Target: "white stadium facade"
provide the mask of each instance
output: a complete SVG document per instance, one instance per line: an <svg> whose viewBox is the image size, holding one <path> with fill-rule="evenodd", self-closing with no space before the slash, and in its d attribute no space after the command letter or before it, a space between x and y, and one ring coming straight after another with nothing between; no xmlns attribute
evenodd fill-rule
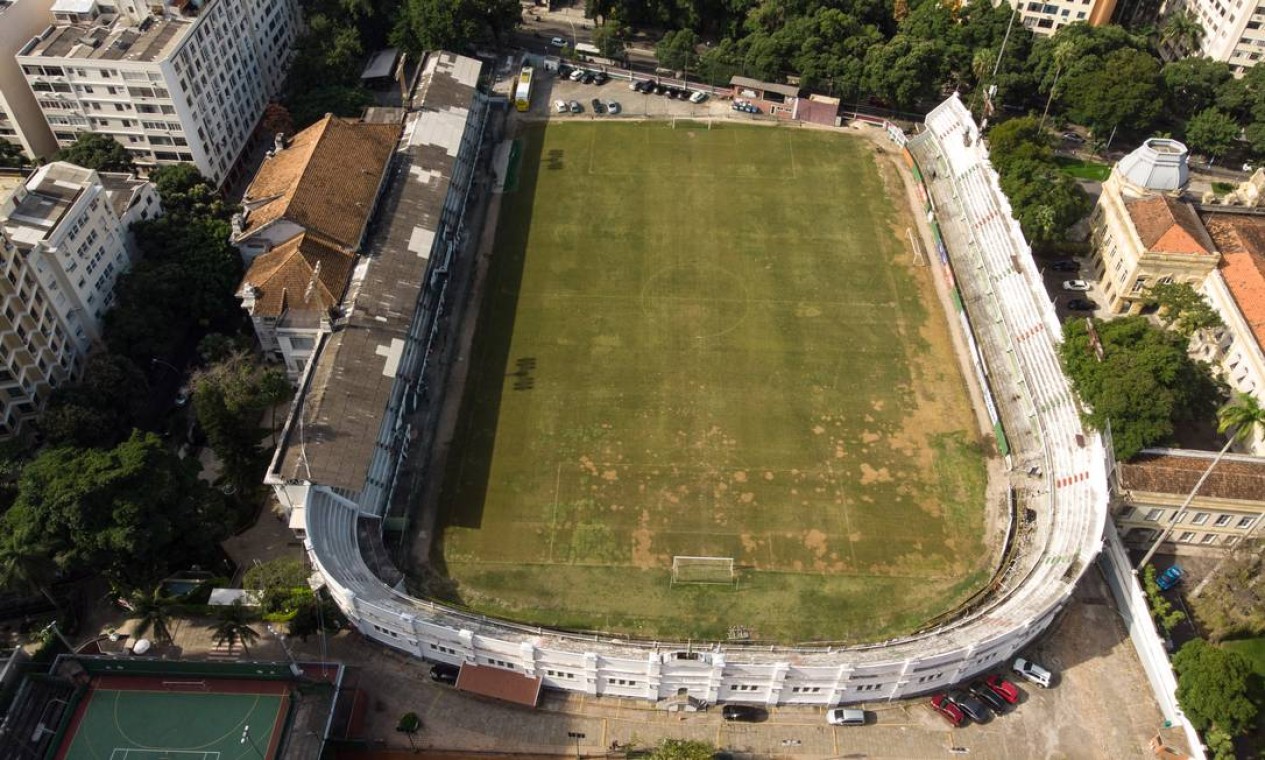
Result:
<svg viewBox="0 0 1265 760"><path fill-rule="evenodd" d="M383 539L384 521L409 474L408 455L427 396L424 380L428 356L442 330L456 328L443 320L448 270L458 256L468 256L465 210L488 187L475 168L489 159L485 131L491 100L477 89L479 62L445 53L428 58L404 124L373 244L354 275L342 316L322 339L305 373L267 477L300 533L320 580L358 631L374 641L431 661L486 666L541 679L544 686L587 694L637 698L823 705L900 698L932 691L1004 663L1049 627L1102 547L1107 511L1106 455L1099 435L1083 428L1072 392L1057 360L1060 324L968 112L955 96L937 107L907 147L926 175L950 262L932 261L963 295L982 373L1009 446L1008 461L1025 497L1024 539L985 600L957 619L908 637L853 647L771 646L638 641L567 633L472 615L405 594L402 574L387 559Z"/></svg>

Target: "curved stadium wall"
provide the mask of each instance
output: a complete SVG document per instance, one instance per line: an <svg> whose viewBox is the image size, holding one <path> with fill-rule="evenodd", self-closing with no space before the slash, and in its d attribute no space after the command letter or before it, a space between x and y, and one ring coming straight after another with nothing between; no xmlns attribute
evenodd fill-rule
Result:
<svg viewBox="0 0 1265 760"><path fill-rule="evenodd" d="M982 353L982 371L1001 417L1011 469L1029 474L1029 514L1022 547L1000 575L997 590L968 613L937 628L906 637L856 647L760 646L637 641L568 633L475 616L406 595L379 578L366 562L380 547L383 508L316 482L273 483L287 503L302 502L307 553L339 607L364 636L415 656L441 662L491 665L542 678L545 686L590 694L658 700L681 693L712 702L733 699L771 704L832 704L902 698L938 689L1004 663L1050 626L1101 548L1107 501L1105 454L1100 436L1083 428L1072 393L1058 363L1059 322L1008 203L1001 191L973 118L954 95L927 115L925 127L907 146L916 178L929 177L922 191L936 211L935 229L945 275L959 290L973 336ZM401 425L385 419L383 430Z"/></svg>

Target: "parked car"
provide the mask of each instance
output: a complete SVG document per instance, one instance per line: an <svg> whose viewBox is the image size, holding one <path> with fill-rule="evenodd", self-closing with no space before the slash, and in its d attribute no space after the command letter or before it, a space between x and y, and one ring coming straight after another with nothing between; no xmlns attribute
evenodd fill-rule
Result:
<svg viewBox="0 0 1265 760"><path fill-rule="evenodd" d="M577 68L570 73L569 78L571 81L575 81L577 82L583 79L585 73L584 69Z"/></svg>
<svg viewBox="0 0 1265 760"><path fill-rule="evenodd" d="M1061 138L1066 141L1078 144L1083 144L1086 140L1077 133L1069 131L1062 133Z"/></svg>
<svg viewBox="0 0 1265 760"><path fill-rule="evenodd" d="M933 709L948 721L952 725L956 727L963 725L966 721L966 717L959 707L949 700L947 694L938 694L931 698L930 703Z"/></svg>
<svg viewBox="0 0 1265 760"><path fill-rule="evenodd" d="M659 95L664 95L668 90L667 86L660 83L654 85L654 92Z"/></svg>
<svg viewBox="0 0 1265 760"><path fill-rule="evenodd" d="M839 726L861 726L866 724L866 715L865 711L857 709L841 708L835 708L827 711L826 716L828 724Z"/></svg>
<svg viewBox="0 0 1265 760"><path fill-rule="evenodd" d="M179 388L174 399L175 406L179 407L183 407L187 405L191 399L192 391L191 387L186 385Z"/></svg>
<svg viewBox="0 0 1265 760"><path fill-rule="evenodd" d="M985 677L984 682L987 686L1009 703L1013 705L1018 703L1019 699L1019 690L1015 685L1001 676L996 674Z"/></svg>
<svg viewBox="0 0 1265 760"><path fill-rule="evenodd" d="M609 80L609 76L606 72L602 71L594 72L594 83L599 86L603 85Z"/></svg>
<svg viewBox="0 0 1265 760"><path fill-rule="evenodd" d="M695 91L689 98L690 102L697 104L703 102L707 97L707 93L700 91Z"/></svg>
<svg viewBox="0 0 1265 760"><path fill-rule="evenodd" d="M563 100L559 99L559 100L554 101L554 106L557 113L568 113L568 104Z"/></svg>
<svg viewBox="0 0 1265 760"><path fill-rule="evenodd" d="M1076 272L1080 270L1080 262L1070 259L1056 260L1050 264L1050 268L1054 271L1061 272Z"/></svg>
<svg viewBox="0 0 1265 760"><path fill-rule="evenodd" d="M553 37L550 41L550 45L554 47L561 48L567 47L567 42L563 38L559 37Z"/></svg>
<svg viewBox="0 0 1265 760"><path fill-rule="evenodd" d="M449 685L453 685L456 683L460 670L459 666L443 663L436 663L431 666L430 677L433 681Z"/></svg>
<svg viewBox="0 0 1265 760"><path fill-rule="evenodd" d="M1069 310L1080 311L1092 311L1096 310L1097 306L1093 301L1080 298L1072 298L1067 301L1066 305Z"/></svg>
<svg viewBox="0 0 1265 760"><path fill-rule="evenodd" d="M601 100L597 98L593 98L591 101L591 105L595 114L604 114L606 109L604 104Z"/></svg>
<svg viewBox="0 0 1265 760"><path fill-rule="evenodd" d="M1019 658L1014 661L1012 668L1014 672L1031 682L1043 688L1050 688L1053 677L1050 671L1033 662L1023 658Z"/></svg>
<svg viewBox="0 0 1265 760"><path fill-rule="evenodd" d="M583 109L581 105L578 101L572 100L569 104L570 111L574 114L579 114L583 112Z"/></svg>
<svg viewBox="0 0 1265 760"><path fill-rule="evenodd" d="M583 84L593 84L596 79L596 74L591 71L585 71L583 75L581 80Z"/></svg>
<svg viewBox="0 0 1265 760"><path fill-rule="evenodd" d="M761 707L751 705L731 704L726 704L722 709L722 716L724 720L736 722L759 722L767 719L768 715L767 710Z"/></svg>
<svg viewBox="0 0 1265 760"><path fill-rule="evenodd" d="M612 100L608 101L606 105L609 113L613 115L619 114L621 110L621 106L619 102Z"/></svg>
<svg viewBox="0 0 1265 760"><path fill-rule="evenodd" d="M1184 576L1184 572L1181 567L1177 565L1173 565L1156 577L1156 583L1161 590L1168 590L1174 587L1180 583Z"/></svg>
<svg viewBox="0 0 1265 760"><path fill-rule="evenodd" d="M1090 285L1088 282L1081 280L1069 280L1062 283L1062 289L1069 291L1080 292L1084 292L1090 290Z"/></svg>
<svg viewBox="0 0 1265 760"><path fill-rule="evenodd" d="M1009 704L1002 696L994 692L987 684L982 681L976 681L970 685L969 689L970 693L986 705L990 710L999 715L1007 711Z"/></svg>
<svg viewBox="0 0 1265 760"><path fill-rule="evenodd" d="M987 705L966 691L958 690L949 693L948 698L960 708L963 713L977 723L984 723L991 719L992 714Z"/></svg>
<svg viewBox="0 0 1265 760"><path fill-rule="evenodd" d="M629 80L628 88L632 91L641 92L644 82L643 80L637 80L634 78Z"/></svg>

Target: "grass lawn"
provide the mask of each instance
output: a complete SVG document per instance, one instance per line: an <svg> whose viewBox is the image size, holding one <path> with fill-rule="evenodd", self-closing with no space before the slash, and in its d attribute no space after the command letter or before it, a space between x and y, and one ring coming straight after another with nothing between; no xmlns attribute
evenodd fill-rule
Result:
<svg viewBox="0 0 1265 760"><path fill-rule="evenodd" d="M961 602L986 582L993 559L984 539L984 460L965 386L926 269L913 268L906 235L911 216L894 166L876 164L873 147L860 137L782 128L610 122L539 125L524 132L518 191L505 196L459 426L441 496L443 516L433 564L453 581L456 600L477 611L527 622L665 638L724 638L731 627L745 627L753 638L788 641L874 639L910 629ZM741 569L737 586L669 585L673 555L733 556Z"/></svg>
<svg viewBox="0 0 1265 760"><path fill-rule="evenodd" d="M1238 652L1250 660L1254 671L1263 678L1265 678L1265 637L1228 641L1224 641L1220 644L1223 648Z"/></svg>
<svg viewBox="0 0 1265 760"><path fill-rule="evenodd" d="M1102 182L1110 176L1111 167L1107 164L1065 156L1055 156L1055 161L1066 174L1078 179Z"/></svg>

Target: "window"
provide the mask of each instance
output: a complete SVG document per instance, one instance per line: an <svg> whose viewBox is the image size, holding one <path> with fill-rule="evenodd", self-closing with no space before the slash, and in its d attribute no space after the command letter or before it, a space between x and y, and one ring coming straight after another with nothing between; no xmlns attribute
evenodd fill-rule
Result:
<svg viewBox="0 0 1265 760"><path fill-rule="evenodd" d="M432 650L441 652L446 654L455 655L457 654L457 650L446 646L433 643L429 645Z"/></svg>
<svg viewBox="0 0 1265 760"><path fill-rule="evenodd" d="M855 691L862 692L875 691L883 688L884 684L862 684L855 687Z"/></svg>
<svg viewBox="0 0 1265 760"><path fill-rule="evenodd" d="M1251 527L1254 523L1256 519L1255 517L1242 517L1239 521L1237 527L1241 529L1247 529Z"/></svg>
<svg viewBox="0 0 1265 760"><path fill-rule="evenodd" d="M632 680L615 678L613 679L609 679L609 683L613 685L630 687L637 686L637 682Z"/></svg>
<svg viewBox="0 0 1265 760"><path fill-rule="evenodd" d="M759 687L754 685L739 684L735 684L730 687L731 691L740 692L754 692L759 690Z"/></svg>
<svg viewBox="0 0 1265 760"><path fill-rule="evenodd" d="M1216 519L1214 525L1217 527L1223 527L1229 525L1233 517L1229 515L1219 515Z"/></svg>
<svg viewBox="0 0 1265 760"><path fill-rule="evenodd" d="M814 694L821 693L822 689L821 687L813 686L797 686L792 688L792 693L797 694Z"/></svg>
<svg viewBox="0 0 1265 760"><path fill-rule="evenodd" d="M1197 525L1204 525L1210 517L1209 513L1203 512L1197 512L1192 520L1192 524Z"/></svg>
<svg viewBox="0 0 1265 760"><path fill-rule="evenodd" d="M1178 541L1181 542L1189 542L1193 541L1195 537L1195 533L1190 531L1185 531L1180 534Z"/></svg>
<svg viewBox="0 0 1265 760"><path fill-rule="evenodd" d="M1206 544L1210 544L1216 541L1216 534L1204 534L1201 540L1201 543Z"/></svg>
<svg viewBox="0 0 1265 760"><path fill-rule="evenodd" d="M1156 509L1149 509L1145 516L1145 520L1150 521L1158 521L1162 514L1163 514L1164 510L1156 508Z"/></svg>

